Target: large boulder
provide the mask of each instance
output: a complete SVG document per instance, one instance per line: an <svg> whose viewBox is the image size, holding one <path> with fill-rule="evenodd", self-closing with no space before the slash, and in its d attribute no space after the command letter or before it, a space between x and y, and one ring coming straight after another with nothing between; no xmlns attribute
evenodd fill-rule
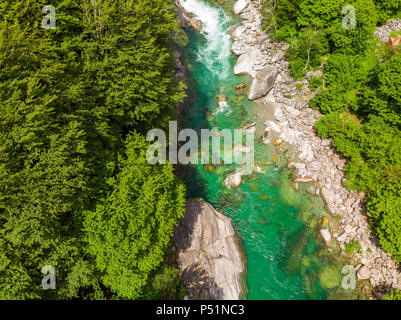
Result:
<svg viewBox="0 0 401 320"><path fill-rule="evenodd" d="M240 55L234 67L234 74L237 75L248 75L252 77L252 78L256 76L257 73L253 68L255 65L259 55L260 55L260 51L259 50L255 50L246 53L242 55Z"/></svg>
<svg viewBox="0 0 401 320"><path fill-rule="evenodd" d="M242 13L248 6L248 4L249 4L247 0L238 0L234 5L233 10L236 15L238 15Z"/></svg>
<svg viewBox="0 0 401 320"><path fill-rule="evenodd" d="M176 229L174 241L178 251L178 264L181 275L181 279L187 290L187 299L194 300L210 299L215 300L238 300L244 296L246 288L245 276L246 272L246 257L241 242L237 237L231 220L217 211L203 199L191 199L187 201L185 215Z"/></svg>
<svg viewBox="0 0 401 320"><path fill-rule="evenodd" d="M268 66L256 73L255 77L250 87L248 95L249 100L253 100L261 98L267 95L273 88L278 75L278 70L272 66Z"/></svg>

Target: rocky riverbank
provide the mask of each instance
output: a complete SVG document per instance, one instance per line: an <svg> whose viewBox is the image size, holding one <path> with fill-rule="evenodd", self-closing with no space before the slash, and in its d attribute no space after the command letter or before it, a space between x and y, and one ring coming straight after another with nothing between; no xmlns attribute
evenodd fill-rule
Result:
<svg viewBox="0 0 401 320"><path fill-rule="evenodd" d="M187 290L185 299L196 300L237 300L243 298L246 292L246 256L241 243L237 236L231 219L223 215L202 199L189 199L186 204L186 212L175 232L174 241L178 251L178 265L181 276L181 280Z"/></svg>
<svg viewBox="0 0 401 320"><path fill-rule="evenodd" d="M401 272L395 261L380 248L376 235L370 230L364 202L365 195L350 191L343 186L345 179L343 170L347 162L335 152L330 140L318 137L314 129L315 122L322 116L319 111L309 108L309 101L317 94L308 88L309 79L313 76L321 75L320 71L309 73L303 82L297 82L291 77L288 64L284 59L287 43L273 43L267 34L262 31L262 20L259 0L238 0L233 9L244 21L232 31L232 51L239 57L233 73L240 75L246 74L253 78L252 84L248 92L248 98L274 109L274 119L265 122L264 142L268 144L273 143L277 146L287 144L294 152L287 166L294 168L294 187L299 183L312 183L316 194L322 197L332 218L329 224L320 231L328 246L338 245L344 250L347 243L358 241L362 248L361 253L355 253L351 258L359 280L369 280L378 299L391 289L401 290ZM390 34L387 27L378 33L384 38ZM336 221L340 222L340 230L333 228Z"/></svg>

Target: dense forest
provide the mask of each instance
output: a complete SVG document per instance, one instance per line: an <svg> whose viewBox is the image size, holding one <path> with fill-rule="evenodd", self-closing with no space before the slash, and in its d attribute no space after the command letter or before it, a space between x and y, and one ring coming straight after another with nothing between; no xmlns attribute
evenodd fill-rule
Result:
<svg viewBox="0 0 401 320"><path fill-rule="evenodd" d="M287 41L290 45L287 54L293 76L302 80L309 70L323 70L323 76L312 78L309 86L319 94L311 101L311 107L320 109L324 116L316 125L317 132L323 137L331 137L337 150L349 161L345 169L347 179L346 186L353 190L358 190L366 193L368 214L372 227L378 234L382 247L401 263L401 62L400 48L388 47L384 44L377 46L380 41L373 35L376 27L386 23L390 18L401 17L401 0L283 0L277 1L264 0L265 28L271 32L277 41ZM342 9L346 5L354 5L356 16L354 28L344 28L342 22L345 16ZM401 36L395 33L391 36Z"/></svg>
<svg viewBox="0 0 401 320"><path fill-rule="evenodd" d="M42 298L65 299L79 298L84 299L148 299L177 294L177 273L166 257L173 229L183 212L185 188L176 178L171 165L150 166L146 160L147 143L144 136L150 128L165 128L168 122L176 113L176 105L184 96L183 85L173 78L173 37L179 27L171 0L18 0L0 2L0 299L31 299ZM57 290L43 290L41 268L46 265L55 266L57 273ZM42 7L51 4L56 8L56 29L42 29Z"/></svg>
<svg viewBox="0 0 401 320"><path fill-rule="evenodd" d="M175 43L184 40L172 0L15 0L0 2L0 299L147 299L180 297L180 286L169 248L174 228L184 211L185 187L175 176L172 165L150 165L146 160L147 142L144 137L150 128L168 128L168 121L176 117L176 106L185 96L185 86L174 78L173 57ZM401 263L401 49L378 45L373 30L394 17L401 17L401 0L262 0L266 28L277 40L290 43L287 55L293 77L303 79L309 70L322 70L324 75L310 79L310 87L318 92L310 106L325 114L315 126L320 136L332 138L334 147L349 161L346 167L346 187L366 193L367 214L383 248ZM43 290L41 284L44 275L41 271L45 265L54 266L57 272L57 290ZM56 29L42 29L42 7L51 4L56 8ZM353 5L356 10L356 29L345 29L342 24L344 5ZM400 293L391 293L386 299L401 299Z"/></svg>

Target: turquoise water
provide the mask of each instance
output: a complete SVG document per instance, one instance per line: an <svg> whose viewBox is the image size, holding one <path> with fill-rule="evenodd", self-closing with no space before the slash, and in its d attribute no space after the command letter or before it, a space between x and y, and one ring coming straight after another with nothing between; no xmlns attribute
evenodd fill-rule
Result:
<svg viewBox="0 0 401 320"><path fill-rule="evenodd" d="M319 237L319 229L323 217L327 215L322 200L314 194L313 186L303 185L296 190L292 187L290 178L292 171L285 166L292 153L284 146L277 148L271 145L266 145L258 141L264 130L263 121L254 113L270 114L269 106L260 107L246 98L247 89L236 89L237 85L243 83L249 85L250 81L248 77L233 76L233 67L236 57L231 54L230 48L232 41L228 33L238 22L219 6L209 2L198 0L180 0L181 4L189 11L195 13L204 25L201 34L187 29L190 42L186 48L184 54L189 71L190 98L185 108L181 128L193 128L199 131L203 128L237 129L256 121L255 155L256 163L265 173L257 173L244 177L240 187L231 189L224 184L227 175L233 173L238 166L234 165L198 165L185 168L185 178L188 188L188 197L202 197L223 213L232 218L245 248L247 259L247 270L248 299L329 299L350 298L353 294L341 289L341 269L344 264L335 248L328 249ZM218 97L224 95L228 105L219 104Z"/></svg>

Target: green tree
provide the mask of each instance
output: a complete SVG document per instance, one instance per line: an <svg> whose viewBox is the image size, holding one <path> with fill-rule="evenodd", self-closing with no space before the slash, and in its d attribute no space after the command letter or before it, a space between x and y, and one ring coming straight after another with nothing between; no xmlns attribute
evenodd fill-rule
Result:
<svg viewBox="0 0 401 320"><path fill-rule="evenodd" d="M170 165L162 165L154 166L149 164L146 159L146 144L143 137L136 135L127 138L125 151L126 155L119 160L120 173L111 181L112 191L108 197L98 205L95 211L88 213L85 223L85 228L89 245L88 251L94 255L98 269L102 272L102 282L122 297L132 299L138 298L148 283L150 276L161 264L175 226L183 213L184 197L185 191L183 185L175 180Z"/></svg>

